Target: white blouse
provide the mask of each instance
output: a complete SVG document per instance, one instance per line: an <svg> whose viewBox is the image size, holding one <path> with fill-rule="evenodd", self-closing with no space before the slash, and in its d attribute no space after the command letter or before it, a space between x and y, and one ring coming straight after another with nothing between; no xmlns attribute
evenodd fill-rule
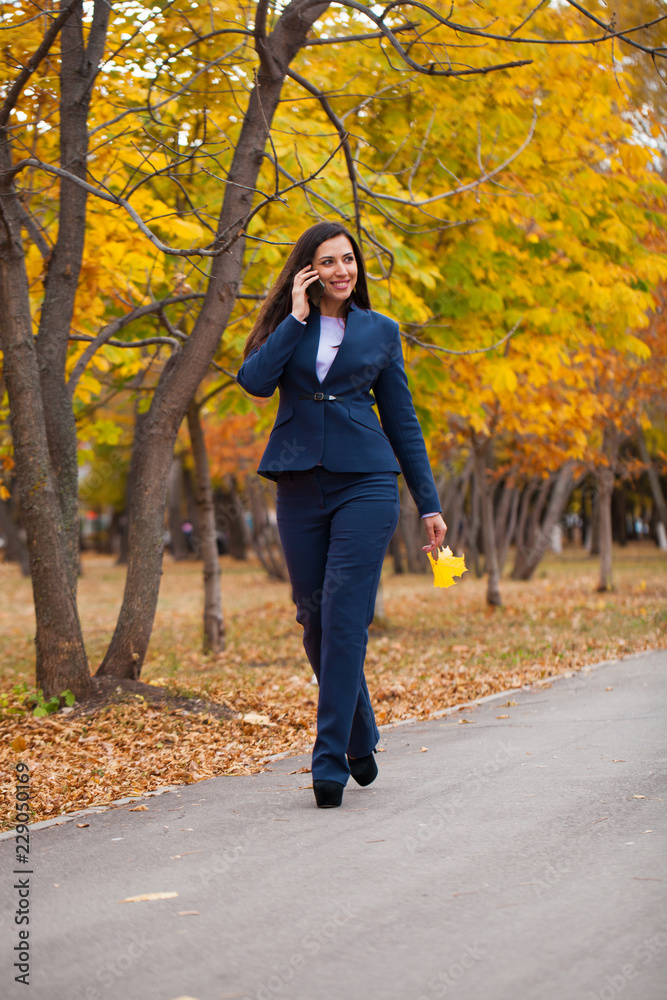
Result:
<svg viewBox="0 0 667 1000"><path fill-rule="evenodd" d="M322 384L336 356L338 349L342 342L345 328L344 320L338 317L320 316L320 337L316 361L316 371L319 382Z"/></svg>

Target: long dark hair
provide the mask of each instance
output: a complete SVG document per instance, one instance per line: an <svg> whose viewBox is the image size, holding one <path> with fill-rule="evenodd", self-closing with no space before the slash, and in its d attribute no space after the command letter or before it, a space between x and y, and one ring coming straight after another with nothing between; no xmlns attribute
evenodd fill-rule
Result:
<svg viewBox="0 0 667 1000"><path fill-rule="evenodd" d="M281 322L290 314L292 307L292 285L296 273L312 262L319 246L326 241L341 235L348 238L353 248L358 270L356 285L344 306L343 317L347 319L352 303L364 309L371 309L368 289L365 265L361 251L356 241L349 231L341 223L325 221L315 224L304 232L296 242L285 265L268 295L245 345L244 360L262 345Z"/></svg>

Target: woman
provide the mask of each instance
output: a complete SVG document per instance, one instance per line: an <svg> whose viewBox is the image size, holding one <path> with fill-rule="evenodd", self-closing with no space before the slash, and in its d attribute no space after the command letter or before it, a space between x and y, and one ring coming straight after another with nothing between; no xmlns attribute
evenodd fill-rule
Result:
<svg viewBox="0 0 667 1000"><path fill-rule="evenodd" d="M423 551L431 551L442 544L446 530L422 435L407 384L397 322L371 311L363 259L357 243L343 225L322 221L300 236L266 301L247 342L237 382L253 396L269 397L280 388L279 410L258 473L277 482L277 519L299 623L304 627L303 645L319 684L317 734L312 761L313 789L318 807L339 807L349 774L361 785L369 785L378 774L373 754L379 737L363 671L367 641L383 560L399 516L398 473L402 471L422 517L429 541ZM377 404L381 423L372 406Z"/></svg>

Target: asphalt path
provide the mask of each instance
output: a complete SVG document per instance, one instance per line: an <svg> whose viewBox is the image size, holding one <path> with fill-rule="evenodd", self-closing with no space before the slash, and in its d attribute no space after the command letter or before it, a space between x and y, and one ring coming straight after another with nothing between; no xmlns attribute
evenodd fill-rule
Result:
<svg viewBox="0 0 667 1000"><path fill-rule="evenodd" d="M341 809L316 809L305 756L278 760L264 774L209 780L146 800L147 810L130 812L131 804L85 818L86 828L72 822L31 832L30 875L15 875L15 841L1 840L0 995L38 1000L375 1000L615 1000L667 999L667 854L665 832L667 701L667 650L610 663L554 682L552 686L516 691L429 722L396 726L382 732L379 779L366 790L349 783ZM20 893L16 883L30 877L29 988L14 979L20 928L14 921ZM158 901L124 902L128 897L157 893L178 894Z"/></svg>

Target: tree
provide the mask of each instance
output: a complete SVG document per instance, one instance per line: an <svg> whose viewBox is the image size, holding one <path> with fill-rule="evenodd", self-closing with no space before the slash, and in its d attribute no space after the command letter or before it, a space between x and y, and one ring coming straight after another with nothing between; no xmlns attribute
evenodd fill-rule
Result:
<svg viewBox="0 0 667 1000"><path fill-rule="evenodd" d="M493 168L481 160L472 173L441 190L450 165L432 168L427 197L415 196L414 180L424 163L435 121L419 149L409 135L387 164L378 127L402 103L432 102L436 82L521 70L540 46L591 44L578 18L600 19L574 2L571 23L559 8L539 13L513 0L492 31L477 24L478 7L467 3L465 25L424 4L369 6L350 0L333 9L327 2L295 0L278 9L261 0L242 8L226 0L180 15L170 2L137 13L134 4L117 4L111 21L107 2L63 1L58 15L29 2L12 6L3 24L16 68L6 75L0 122L0 296L4 377L8 394L17 480L30 555L37 619L37 682L50 695L69 687L82 697L91 683L76 607L77 412L101 387L90 366L113 371L118 383L128 384L142 366L121 361L130 323L145 334L136 340L151 398L134 451L127 582L118 624L99 672L138 677L148 646L159 588L167 479L178 429L229 323L249 268L245 246L266 246L262 262L277 262L276 235L289 194L348 217L372 251L387 288L378 299L402 298L407 319L420 323L433 318L428 306L413 295L411 275L397 271L427 257L413 248L428 228L436 242L468 217L449 217L438 209L498 182L533 138L530 126L519 143L503 135L504 155ZM338 98L322 88L310 48L331 45L331 65L354 64L373 89L360 100L347 92ZM292 140L303 131L303 115L280 106L287 78L291 102L297 92L318 106L334 135L295 149ZM342 117L349 112L378 152L367 178L359 142L355 151ZM164 263L169 256L188 262L200 285L190 293ZM186 335L173 314L199 304ZM388 89L378 86L377 45L387 61ZM462 34L481 44L459 61L457 45ZM422 286L435 286L439 272L432 263L419 273ZM342 182L326 171L339 153L347 172ZM604 24L591 39L602 44L620 34ZM623 30L626 44L637 49L631 31ZM665 54L653 45L648 54L660 61ZM157 335L150 335L151 316L161 325ZM270 131L279 112L282 134ZM526 37L523 28L532 21L538 28Z"/></svg>

